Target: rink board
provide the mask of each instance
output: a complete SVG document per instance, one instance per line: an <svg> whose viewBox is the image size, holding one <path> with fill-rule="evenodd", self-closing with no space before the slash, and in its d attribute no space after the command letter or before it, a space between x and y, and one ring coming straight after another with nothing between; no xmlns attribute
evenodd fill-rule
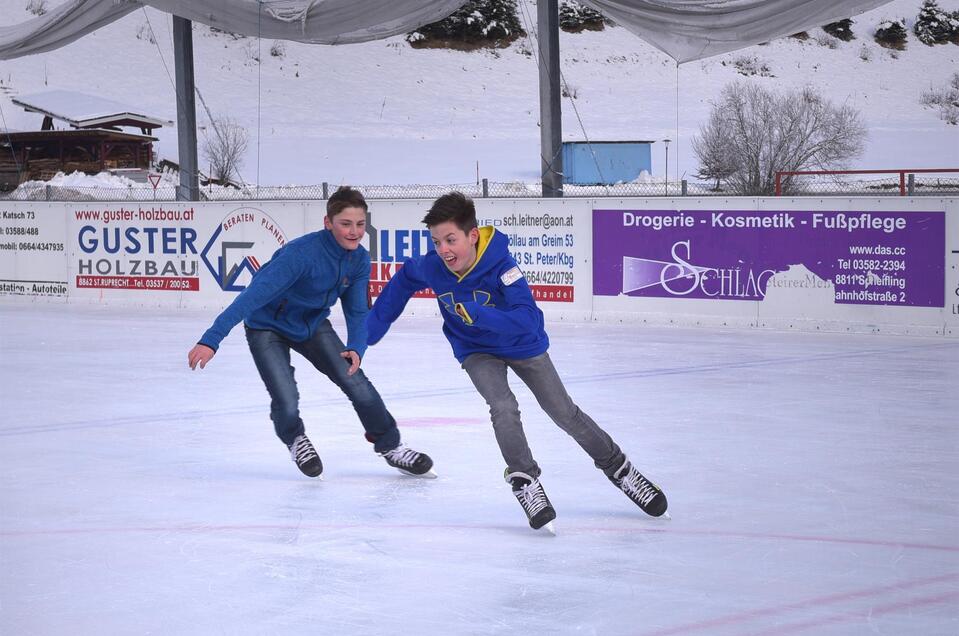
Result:
<svg viewBox="0 0 959 636"><path fill-rule="evenodd" d="M504 233L542 309L551 319L938 335L959 336L959 199L916 197L860 198L683 198L549 199L477 199L478 220ZM6 301L81 302L150 307L223 308L244 288L255 271L286 241L322 227L325 201L166 202L30 202L0 201L0 297ZM419 256L431 248L430 236L421 222L429 200L373 200L365 244L371 255L371 297L375 297L406 259ZM429 289L410 301L409 314L435 314L438 309Z"/></svg>

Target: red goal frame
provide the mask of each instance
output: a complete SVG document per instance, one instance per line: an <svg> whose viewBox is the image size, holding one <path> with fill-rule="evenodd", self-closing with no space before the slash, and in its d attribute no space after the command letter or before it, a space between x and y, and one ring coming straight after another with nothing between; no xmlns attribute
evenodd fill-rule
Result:
<svg viewBox="0 0 959 636"><path fill-rule="evenodd" d="M824 175L847 174L899 174L899 182L900 196L906 196L907 192L906 183L906 174L929 173L959 173L959 168L933 169L925 168L927 169L902 169L880 170L831 170L809 171L777 171L775 177L775 196L782 196L782 176L805 175Z"/></svg>

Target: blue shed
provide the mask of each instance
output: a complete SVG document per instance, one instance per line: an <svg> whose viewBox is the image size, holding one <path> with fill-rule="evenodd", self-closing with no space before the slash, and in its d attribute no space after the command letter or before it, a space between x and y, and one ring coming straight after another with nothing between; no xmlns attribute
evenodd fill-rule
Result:
<svg viewBox="0 0 959 636"><path fill-rule="evenodd" d="M563 142L562 151L564 174L564 183L574 185L608 185L635 180L644 169L651 174L651 145L654 141L593 141L589 142Z"/></svg>

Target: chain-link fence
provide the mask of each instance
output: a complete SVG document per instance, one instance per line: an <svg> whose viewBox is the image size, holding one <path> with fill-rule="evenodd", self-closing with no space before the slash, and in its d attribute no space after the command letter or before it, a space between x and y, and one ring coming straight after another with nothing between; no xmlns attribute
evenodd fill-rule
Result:
<svg viewBox="0 0 959 636"><path fill-rule="evenodd" d="M897 173L884 178L862 179L851 180L841 175L795 175L782 183L782 196L846 195L850 194L876 196L959 196L959 174L943 175L927 175L905 174L902 180Z"/></svg>
<svg viewBox="0 0 959 636"><path fill-rule="evenodd" d="M902 196L959 196L959 176L942 177L923 175L902 186L898 177L867 180L792 178L782 189L782 196ZM362 191L367 199L432 199L454 190L475 198L537 198L542 196L542 184L522 182L492 182L485 179L477 183L440 184L374 185L350 184ZM61 201L172 201L177 199L177 187L165 182L157 188L136 184L126 188L58 186L44 184L24 185L8 193L0 193L0 200ZM564 185L563 197L628 197L741 196L723 184L690 182L684 180L668 182L639 182L588 186ZM296 186L246 186L242 187L202 186L199 193L200 200L215 201L276 200L324 200L337 189L337 185L324 183L316 185Z"/></svg>

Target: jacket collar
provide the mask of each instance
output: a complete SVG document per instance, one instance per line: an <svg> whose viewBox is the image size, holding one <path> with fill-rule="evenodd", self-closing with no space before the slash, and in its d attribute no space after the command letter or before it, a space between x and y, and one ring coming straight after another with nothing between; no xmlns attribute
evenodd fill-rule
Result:
<svg viewBox="0 0 959 636"><path fill-rule="evenodd" d="M337 243L333 235L329 230L324 229L317 232L320 236L320 242L326 252L335 258L340 259L349 255L350 251L343 248Z"/></svg>
<svg viewBox="0 0 959 636"><path fill-rule="evenodd" d="M495 229L491 226L485 226L478 228L479 236L477 246L477 252L476 257L467 271L460 275L453 271L444 263L448 270L457 278L457 282L461 282L476 268L491 242L495 234Z"/></svg>

